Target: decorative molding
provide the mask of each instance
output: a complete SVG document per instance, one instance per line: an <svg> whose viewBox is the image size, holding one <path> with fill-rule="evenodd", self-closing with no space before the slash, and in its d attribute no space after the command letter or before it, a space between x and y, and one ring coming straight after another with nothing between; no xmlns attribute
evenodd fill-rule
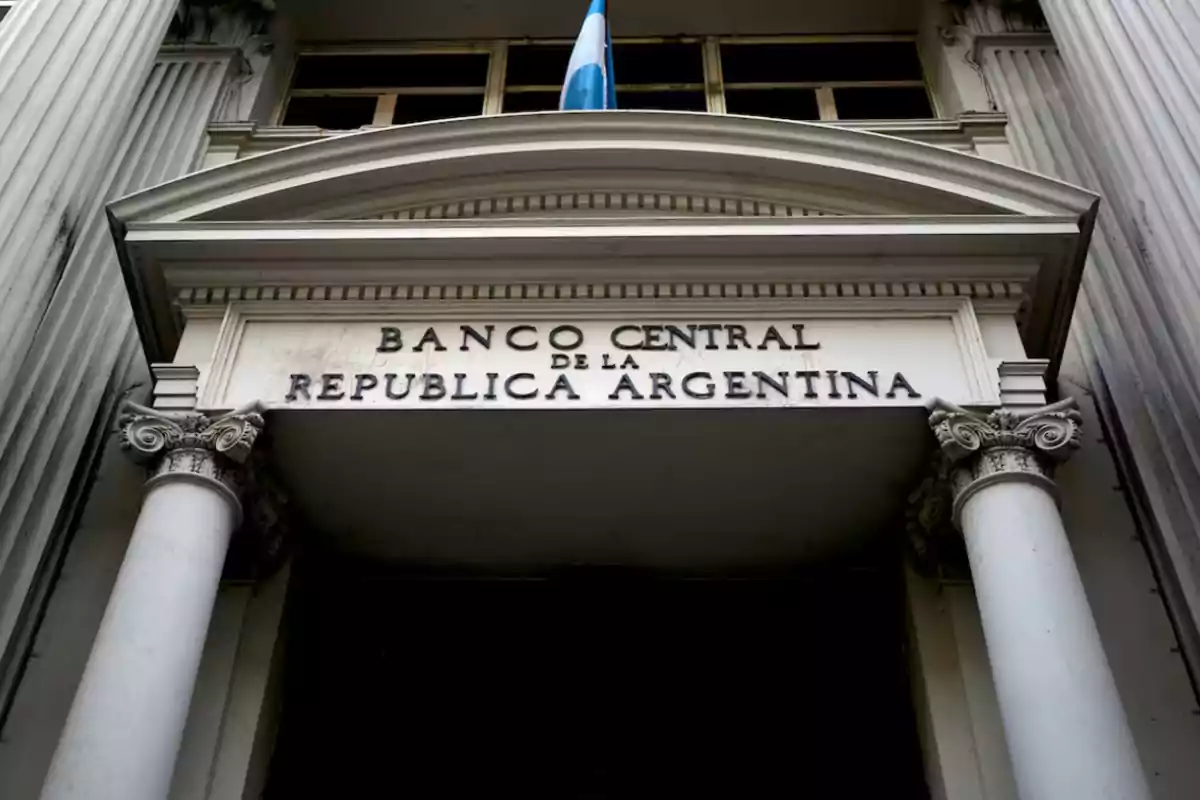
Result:
<svg viewBox="0 0 1200 800"><path fill-rule="evenodd" d="M241 510L240 495L245 478L240 466L245 463L264 425L261 405L255 403L214 419L204 414L159 411L126 400L118 420L118 434L121 448L135 461L150 468L149 486L175 477L203 482L223 493L233 506L240 519Z"/></svg>
<svg viewBox="0 0 1200 800"><path fill-rule="evenodd" d="M934 455L921 482L908 496L906 511L906 536L912 563L920 575L944 582L966 582L971 579L964 542L953 527L953 498L950 480L951 464L941 452Z"/></svg>
<svg viewBox="0 0 1200 800"><path fill-rule="evenodd" d="M1073 397L1033 410L1001 408L985 416L967 410L941 399L931 400L929 423L941 450L951 465L949 478L953 501L953 520L958 524L964 502L977 491L998 482L1020 480L1037 483L1057 497L1053 476L1054 465L1067 459L1079 446L1082 416Z"/></svg>
<svg viewBox="0 0 1200 800"><path fill-rule="evenodd" d="M842 127L720 115L630 111L618 115L560 114L501 115L361 131L225 164L123 199L109 207L138 322L152 360L169 360L179 340L179 319L169 305L182 287L261 285L319 287L326 279L360 286L434 282L473 284L503 273L509 281L583 283L628 273L640 282L756 280L877 281L977 277L987 280L1034 279L1037 291L1021 324L1027 352L1057 361L1062 350L1097 198L1087 191L984 159L897 138L908 123L893 125L889 136ZM406 199L426 203L501 192L638 191L757 196L764 186L776 187L762 197L787 203L796 191L800 208L888 208L861 216L743 216L618 219L552 219L338 220L335 216L396 210ZM620 178L621 186L597 186L584 180L607 174ZM996 122L988 118L972 129L981 135Z"/></svg>
<svg viewBox="0 0 1200 800"><path fill-rule="evenodd" d="M546 191L534 193L502 194L403 206L395 209L356 216L363 219L411 220L535 216L541 215L572 216L588 214L635 216L730 216L761 217L826 216L846 213L825 209L810 208L791 203L777 202L761 198L682 193L674 191Z"/></svg>
<svg viewBox="0 0 1200 800"><path fill-rule="evenodd" d="M702 299L853 298L888 298L947 297L1019 301L1026 296L1027 285L1012 281L972 282L944 281L901 282L845 281L841 282L768 283L764 282L675 283L479 283L448 285L417 284L361 285L219 286L182 288L176 296L177 303L190 311L198 307L224 306L232 302L377 302L398 301L603 300L693 298Z"/></svg>
<svg viewBox="0 0 1200 800"><path fill-rule="evenodd" d="M200 371L196 366L157 363L149 365L154 382L153 395L153 407L158 410L179 411L188 411L194 409L198 390Z"/></svg>
<svg viewBox="0 0 1200 800"><path fill-rule="evenodd" d="M242 504L246 512L237 534L232 540L223 576L226 581L255 582L274 574L286 559L293 532L297 526L295 516L291 509L288 495L276 478L265 448L258 448L252 453L249 461L243 469Z"/></svg>
<svg viewBox="0 0 1200 800"><path fill-rule="evenodd" d="M137 462L150 467L149 486L172 478L202 482L225 496L235 510L237 528L225 566L224 579L236 581L256 581L273 574L283 561L293 525L287 496L273 474L263 443L264 407L257 402L221 416L152 409L126 401L118 422L121 447ZM155 365L155 374L199 374L195 367Z"/></svg>
<svg viewBox="0 0 1200 800"><path fill-rule="evenodd" d="M1026 408L1038 409L1046 405L1046 392L1045 375L1049 367L1049 361L1045 359L1028 359L1024 360L1004 360L998 366L999 387L1002 406L1009 409Z"/></svg>

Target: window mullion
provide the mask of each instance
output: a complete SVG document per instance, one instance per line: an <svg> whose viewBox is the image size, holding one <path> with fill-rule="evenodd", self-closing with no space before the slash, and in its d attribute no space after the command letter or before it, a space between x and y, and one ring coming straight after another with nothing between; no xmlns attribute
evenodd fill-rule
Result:
<svg viewBox="0 0 1200 800"><path fill-rule="evenodd" d="M836 121L838 116L834 94L832 88L828 86L821 86L815 90L820 117L821 121Z"/></svg>
<svg viewBox="0 0 1200 800"><path fill-rule="evenodd" d="M501 113L503 108L508 51L509 46L507 41L496 41L492 48L483 103L483 115L496 115Z"/></svg>
<svg viewBox="0 0 1200 800"><path fill-rule="evenodd" d="M397 100L397 95L393 93L383 94L378 96L372 122L373 126L385 127L393 124Z"/></svg>
<svg viewBox="0 0 1200 800"><path fill-rule="evenodd" d="M714 36L705 37L703 45L703 58L707 107L708 113L719 114L726 114L726 107L724 93L724 84L718 39Z"/></svg>

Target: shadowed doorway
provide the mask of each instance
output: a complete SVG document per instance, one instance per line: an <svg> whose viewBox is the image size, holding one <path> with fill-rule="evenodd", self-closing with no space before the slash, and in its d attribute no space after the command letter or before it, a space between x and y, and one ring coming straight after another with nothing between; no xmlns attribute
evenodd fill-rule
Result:
<svg viewBox="0 0 1200 800"><path fill-rule="evenodd" d="M486 796L541 798L738 797L857 797L926 798L905 661L903 593L893 570L839 570L791 580L691 580L607 570L570 570L542 579L416 578L349 561L309 558L299 571L289 609L289 642L280 729L266 797L402 797L416 800Z"/></svg>

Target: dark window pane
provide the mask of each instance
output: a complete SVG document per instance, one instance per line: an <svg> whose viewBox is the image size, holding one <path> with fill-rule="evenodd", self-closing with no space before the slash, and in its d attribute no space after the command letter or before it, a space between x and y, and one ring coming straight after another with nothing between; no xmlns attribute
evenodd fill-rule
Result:
<svg viewBox="0 0 1200 800"><path fill-rule="evenodd" d="M371 124L376 106L376 99L373 95L360 97L294 97L289 100L282 125L314 125L322 128L338 130L352 129Z"/></svg>
<svg viewBox="0 0 1200 800"><path fill-rule="evenodd" d="M722 72L726 83L798 82L890 80L923 80L923 75L915 44L911 42L872 42L868 43L770 44L751 45L721 44Z"/></svg>
<svg viewBox="0 0 1200 800"><path fill-rule="evenodd" d="M392 124L403 124L441 119L475 116L482 114L483 98L479 93L469 95L402 95L398 97Z"/></svg>
<svg viewBox="0 0 1200 800"><path fill-rule="evenodd" d="M572 47L568 45L511 45L508 52L506 86L537 85L559 85L563 82Z"/></svg>
<svg viewBox="0 0 1200 800"><path fill-rule="evenodd" d="M298 60L293 86L299 89L434 86L477 86L482 88L486 83L489 56L485 53L454 53L452 54L301 56Z"/></svg>
<svg viewBox="0 0 1200 800"><path fill-rule="evenodd" d="M617 42L613 48L613 66L618 86L624 84L678 84L687 83L702 84L704 80L702 52L700 44L663 43L627 44Z"/></svg>
<svg viewBox="0 0 1200 800"><path fill-rule="evenodd" d="M618 43L614 44L614 68L617 84L676 84L689 83L700 84L704 82L702 52L700 44L660 43ZM507 86L542 85L560 85L564 79L572 45L512 45L509 49L506 79Z"/></svg>
<svg viewBox="0 0 1200 800"><path fill-rule="evenodd" d="M703 91L656 91L648 92L618 91L617 104L618 109L647 109L658 110L707 111L706 97Z"/></svg>
<svg viewBox="0 0 1200 800"><path fill-rule="evenodd" d="M503 112L507 113L541 111L557 110L560 98L560 92L530 92L510 93L505 95L503 106Z"/></svg>
<svg viewBox="0 0 1200 800"><path fill-rule="evenodd" d="M728 89L725 95L726 109L728 113L752 116L771 117L798 120L819 120L819 111L815 91L808 89Z"/></svg>
<svg viewBox="0 0 1200 800"><path fill-rule="evenodd" d="M851 88L834 90L834 97L839 119L851 120L929 118L933 115L926 89L919 87L911 88Z"/></svg>

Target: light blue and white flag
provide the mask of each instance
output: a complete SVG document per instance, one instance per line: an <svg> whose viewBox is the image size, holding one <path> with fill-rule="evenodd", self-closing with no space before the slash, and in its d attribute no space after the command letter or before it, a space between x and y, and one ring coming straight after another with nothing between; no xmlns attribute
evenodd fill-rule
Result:
<svg viewBox="0 0 1200 800"><path fill-rule="evenodd" d="M606 0L592 0L590 7L571 55L560 99L560 110L604 110L617 108L613 69L611 39L606 18Z"/></svg>

